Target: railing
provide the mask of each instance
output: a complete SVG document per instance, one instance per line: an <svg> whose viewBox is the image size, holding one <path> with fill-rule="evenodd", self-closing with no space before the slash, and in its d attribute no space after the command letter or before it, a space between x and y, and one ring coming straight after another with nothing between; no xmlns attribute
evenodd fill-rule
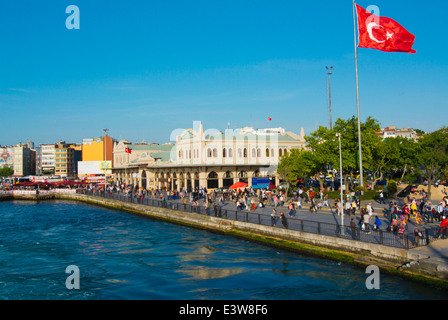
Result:
<svg viewBox="0 0 448 320"><path fill-rule="evenodd" d="M286 217L287 224L286 228L291 230L340 238L384 245L392 247L408 249L423 245L429 244L429 238L435 234L434 230L426 230L424 239L420 240L419 244L415 244L415 237L413 233L405 233L401 234L380 230L362 230L359 228L352 229L350 226L300 219L293 217ZM162 201L157 199L134 197L127 195L113 193L95 192L81 189L77 192L87 195L126 202L156 207L161 207L169 209L217 217L230 220L280 228L285 228L285 227L279 218L272 219L270 215L242 210L231 210L221 206L212 206L207 208L204 206L199 206L171 201Z"/></svg>

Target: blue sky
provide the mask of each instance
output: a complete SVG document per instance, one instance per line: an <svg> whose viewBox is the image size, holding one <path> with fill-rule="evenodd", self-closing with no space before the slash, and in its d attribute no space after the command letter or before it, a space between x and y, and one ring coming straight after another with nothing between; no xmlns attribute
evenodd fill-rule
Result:
<svg viewBox="0 0 448 320"><path fill-rule="evenodd" d="M85 138L100 136L103 128L109 128L111 137L138 142L168 142L173 129L193 127L193 121L202 121L205 128L225 129L229 122L231 128L249 126L260 128L281 126L298 134L303 126L306 134L314 131L320 125L328 126L328 78L325 67L333 65L332 88L333 119L356 116L356 101L352 1L244 0L240 1L142 0L118 1L114 0L30 1L17 0L3 3L0 8L0 71L1 145L9 145L30 139L37 143L53 143L57 141L80 142ZM394 125L432 131L446 125L446 111L448 107L448 36L445 24L448 5L446 1L437 0L431 3L412 1L358 0L358 4L365 8L370 5L378 6L381 14L397 21L416 37L416 54L388 53L362 48L358 50L361 119L371 116L379 120L382 126ZM77 5L80 11L80 30L68 30L65 25L68 5Z"/></svg>

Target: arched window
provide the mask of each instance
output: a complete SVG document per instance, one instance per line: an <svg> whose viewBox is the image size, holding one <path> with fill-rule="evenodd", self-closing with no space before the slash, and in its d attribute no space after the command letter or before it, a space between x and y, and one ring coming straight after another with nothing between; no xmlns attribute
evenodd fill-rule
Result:
<svg viewBox="0 0 448 320"><path fill-rule="evenodd" d="M213 171L209 173L208 178L211 179L218 179L218 174L215 172Z"/></svg>
<svg viewBox="0 0 448 320"><path fill-rule="evenodd" d="M241 178L247 178L247 172L245 171L241 171L238 173L238 177Z"/></svg>
<svg viewBox="0 0 448 320"><path fill-rule="evenodd" d="M214 148L213 151L213 157L216 158L218 157L218 153L216 148Z"/></svg>
<svg viewBox="0 0 448 320"><path fill-rule="evenodd" d="M266 157L269 157L270 155L269 149L267 147L266 149Z"/></svg>
<svg viewBox="0 0 448 320"><path fill-rule="evenodd" d="M182 150L179 150L179 157L181 160L182 156Z"/></svg>
<svg viewBox="0 0 448 320"><path fill-rule="evenodd" d="M282 149L279 149L279 157L283 156L282 155Z"/></svg>
<svg viewBox="0 0 448 320"><path fill-rule="evenodd" d="M253 147L252 152L252 158L255 158L256 156L256 151Z"/></svg>
<svg viewBox="0 0 448 320"><path fill-rule="evenodd" d="M248 156L247 148L244 148L243 154L244 158L247 158Z"/></svg>
<svg viewBox="0 0 448 320"><path fill-rule="evenodd" d="M224 178L233 178L233 176L232 172L228 171L226 171L225 175L224 173Z"/></svg>
<svg viewBox="0 0 448 320"><path fill-rule="evenodd" d="M230 157L234 157L233 156L232 148L229 148L228 152L228 156Z"/></svg>
<svg viewBox="0 0 448 320"><path fill-rule="evenodd" d="M191 159L191 148L189 151L189 159Z"/></svg>
<svg viewBox="0 0 448 320"><path fill-rule="evenodd" d="M271 157L274 157L276 155L274 153L274 149L271 149Z"/></svg>
<svg viewBox="0 0 448 320"><path fill-rule="evenodd" d="M238 157L241 158L242 156L242 150L240 147L238 150Z"/></svg>
<svg viewBox="0 0 448 320"><path fill-rule="evenodd" d="M261 149L257 149L257 157L261 157Z"/></svg>
<svg viewBox="0 0 448 320"><path fill-rule="evenodd" d="M226 158L226 148L223 148L223 158Z"/></svg>
<svg viewBox="0 0 448 320"><path fill-rule="evenodd" d="M212 152L210 148L208 148L207 151L207 157L210 158L212 157Z"/></svg>

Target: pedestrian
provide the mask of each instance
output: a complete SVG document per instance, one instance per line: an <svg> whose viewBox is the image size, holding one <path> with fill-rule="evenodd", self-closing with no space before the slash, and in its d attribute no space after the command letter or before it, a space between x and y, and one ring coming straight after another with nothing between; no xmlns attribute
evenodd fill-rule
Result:
<svg viewBox="0 0 448 320"><path fill-rule="evenodd" d="M276 209L274 208L271 214L271 226L275 226L277 221L277 216Z"/></svg>
<svg viewBox="0 0 448 320"><path fill-rule="evenodd" d="M381 205L381 203L385 204L384 195L383 191L381 191L380 196L380 200L379 201Z"/></svg>
<svg viewBox="0 0 448 320"><path fill-rule="evenodd" d="M427 201L425 204L425 210L427 219L427 223L432 223L434 222L434 218L432 210L432 205L430 201Z"/></svg>
<svg viewBox="0 0 448 320"><path fill-rule="evenodd" d="M354 218L352 218L350 224L351 231L352 233L352 237L354 240L358 240L357 229L356 222L355 224Z"/></svg>
<svg viewBox="0 0 448 320"><path fill-rule="evenodd" d="M282 223L284 228L287 229L288 227L288 223L285 215L284 212L280 212L280 219Z"/></svg>
<svg viewBox="0 0 448 320"><path fill-rule="evenodd" d="M418 246L420 242L423 238L424 237L422 232L416 228L414 232L415 239L414 244L416 246Z"/></svg>
<svg viewBox="0 0 448 320"><path fill-rule="evenodd" d="M364 217L366 214L366 210L365 208L361 208L360 215L360 219L358 223L358 224L360 227L360 228L364 227L363 220L364 222Z"/></svg>
<svg viewBox="0 0 448 320"><path fill-rule="evenodd" d="M254 211L256 210L256 206L255 201L252 201L251 206L251 210Z"/></svg>
<svg viewBox="0 0 448 320"><path fill-rule="evenodd" d="M446 238L447 229L448 225L448 219L447 221L446 216L443 216L442 221L439 226L440 226L440 228L438 232L438 238Z"/></svg>
<svg viewBox="0 0 448 320"><path fill-rule="evenodd" d="M325 194L324 197L323 205L329 207L328 196L328 194Z"/></svg>
<svg viewBox="0 0 448 320"><path fill-rule="evenodd" d="M402 211L405 216L406 221L409 221L410 217L410 206L409 204L405 204L403 207Z"/></svg>
<svg viewBox="0 0 448 320"><path fill-rule="evenodd" d="M301 196L299 196L297 202L297 207L301 209L302 207L302 200Z"/></svg>
<svg viewBox="0 0 448 320"><path fill-rule="evenodd" d="M295 215L295 208L293 202L291 201L289 205L289 216L291 216Z"/></svg>
<svg viewBox="0 0 448 320"><path fill-rule="evenodd" d="M373 214L374 210L372 206L372 202L369 202L369 203L366 208L367 214L371 217Z"/></svg>
<svg viewBox="0 0 448 320"><path fill-rule="evenodd" d="M347 215L351 215L351 210L352 206L350 202L348 201L346 201L345 208L345 214Z"/></svg>
<svg viewBox="0 0 448 320"><path fill-rule="evenodd" d="M364 227L364 231L365 229L366 233L369 233L370 232L370 216L367 212L367 214L364 214L363 219L364 225L363 223Z"/></svg>
<svg viewBox="0 0 448 320"><path fill-rule="evenodd" d="M382 223L380 219L379 219L377 215L375 215L375 219L374 228L375 230L379 230Z"/></svg>
<svg viewBox="0 0 448 320"><path fill-rule="evenodd" d="M351 213L354 215L356 215L357 205L356 201L354 201L352 202Z"/></svg>
<svg viewBox="0 0 448 320"><path fill-rule="evenodd" d="M217 204L215 202L213 205L214 215L215 217L218 216L217 208Z"/></svg>

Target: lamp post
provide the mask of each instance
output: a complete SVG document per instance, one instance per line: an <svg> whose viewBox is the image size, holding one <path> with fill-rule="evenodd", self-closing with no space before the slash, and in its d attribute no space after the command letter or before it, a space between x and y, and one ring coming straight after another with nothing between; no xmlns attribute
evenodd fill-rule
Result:
<svg viewBox="0 0 448 320"><path fill-rule="evenodd" d="M106 142L107 132L110 129L106 128L102 130L105 132L104 139L104 158L103 167L105 175L104 188L104 192L106 192L107 168L108 168L107 161L107 144Z"/></svg>
<svg viewBox="0 0 448 320"><path fill-rule="evenodd" d="M342 164L342 157L341 138L341 133L337 133L336 136L338 137L339 141L339 146L340 166L340 173L339 177L340 181L340 195L341 203L340 201L341 217L341 233L343 236L344 232L344 221L343 223L344 216L343 197L343 183Z"/></svg>
<svg viewBox="0 0 448 320"><path fill-rule="evenodd" d="M332 114L331 97L331 78L333 67L333 66L329 67L326 67L326 68L328 72L329 80L329 121L330 125L329 129L332 130Z"/></svg>

